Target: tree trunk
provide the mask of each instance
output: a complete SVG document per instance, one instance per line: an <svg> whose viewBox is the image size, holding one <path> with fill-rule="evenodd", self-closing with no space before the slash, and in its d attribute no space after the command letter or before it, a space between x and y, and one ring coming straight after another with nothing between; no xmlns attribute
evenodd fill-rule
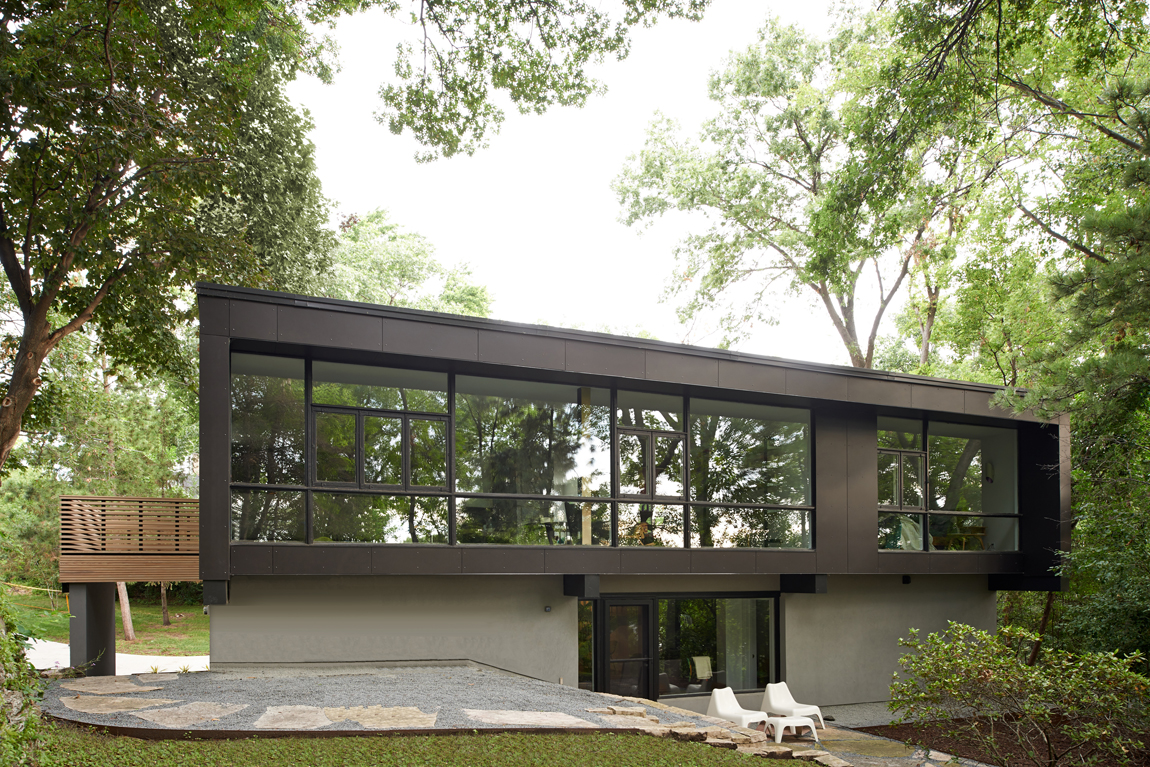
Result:
<svg viewBox="0 0 1150 767"><path fill-rule="evenodd" d="M0 404L0 466L3 466L20 436L23 417L41 383L39 372L42 363L53 347L48 338L50 332L47 323L37 323L34 317L25 319L25 330L13 366L11 378Z"/></svg>
<svg viewBox="0 0 1150 767"><path fill-rule="evenodd" d="M168 608L167 596L166 592L167 588L167 582L160 582L160 590L162 613L162 626L171 626Z"/></svg>
<svg viewBox="0 0 1150 767"><path fill-rule="evenodd" d="M125 582L117 582L117 590L120 603L121 616L125 640L132 641L136 640L131 614L129 600L127 594Z"/></svg>
<svg viewBox="0 0 1150 767"><path fill-rule="evenodd" d="M1038 637L1033 646L1026 665L1033 666L1036 664L1039 653L1044 637L1052 610L1054 598L1054 592L1050 591L1048 594L1038 632Z"/></svg>

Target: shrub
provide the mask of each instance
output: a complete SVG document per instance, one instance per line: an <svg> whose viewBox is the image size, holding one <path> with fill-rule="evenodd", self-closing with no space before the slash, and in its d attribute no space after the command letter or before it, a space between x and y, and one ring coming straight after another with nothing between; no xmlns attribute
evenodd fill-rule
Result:
<svg viewBox="0 0 1150 767"><path fill-rule="evenodd" d="M34 748L39 737L41 724L36 703L40 694L39 676L26 659L24 643L17 633L4 591L0 588L0 765L22 765L31 764Z"/></svg>
<svg viewBox="0 0 1150 767"><path fill-rule="evenodd" d="M1035 764L1057 767L1061 765L1117 765L1129 763L1131 750L1142 748L1141 735L1147 731L1147 692L1150 680L1130 670L1142 657L1100 653L1077 654L1045 649L1032 667L1025 660L1038 636L1017 627L1005 627L995 635L952 621L945 632L921 639L917 629L899 643L910 650L899 660L905 676L894 674L890 709L900 715L900 722L928 722L941 726L948 736L980 746L999 763L1006 764L1009 743L1021 744Z"/></svg>

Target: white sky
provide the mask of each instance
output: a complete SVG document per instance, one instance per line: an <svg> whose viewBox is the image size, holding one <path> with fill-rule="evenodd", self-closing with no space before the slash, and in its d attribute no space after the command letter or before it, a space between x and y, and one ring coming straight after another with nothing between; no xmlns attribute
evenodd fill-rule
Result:
<svg viewBox="0 0 1150 767"><path fill-rule="evenodd" d="M342 69L330 87L306 77L289 86L290 96L309 110L317 126L312 134L324 190L342 215L386 208L395 222L428 238L445 264L469 263L476 281L487 286L494 296L493 318L634 334L643 329L663 340L715 345L720 337L702 326L689 330L678 323L672 303L659 301L673 267L673 247L689 229L690 220L682 216L666 218L644 231L618 223L620 208L610 186L629 156L642 148L646 129L656 110L678 120L690 135L715 111L706 96L706 77L721 66L729 51L751 45L768 12L820 34L827 30L830 0L764 1L716 0L702 23L673 21L634 31L632 52L624 62L609 61L596 71L609 90L582 109L558 108L538 117L510 111L499 135L474 156L419 164L412 159L418 147L410 135L396 136L375 120L379 85L390 75L399 26L381 14L361 14L342 21L335 31ZM805 297L785 299L787 317L779 326L759 328L739 349L754 353L847 365L847 356L823 309Z"/></svg>

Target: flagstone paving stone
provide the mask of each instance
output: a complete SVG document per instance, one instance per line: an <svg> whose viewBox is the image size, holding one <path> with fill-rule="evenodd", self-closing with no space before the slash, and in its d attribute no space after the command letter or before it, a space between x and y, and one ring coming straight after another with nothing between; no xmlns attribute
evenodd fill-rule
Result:
<svg viewBox="0 0 1150 767"><path fill-rule="evenodd" d="M329 707L324 709L324 713L332 722L355 721L368 729L413 728L430 728L436 725L437 713L425 713L416 707L385 707L377 706Z"/></svg>
<svg viewBox="0 0 1150 767"><path fill-rule="evenodd" d="M187 728L208 721L216 721L247 708L247 704L227 705L209 702L197 701L179 707L158 709L143 711L132 711L132 715L166 727L181 728Z"/></svg>
<svg viewBox="0 0 1150 767"><path fill-rule="evenodd" d="M177 700L96 696L75 696L61 698L60 702L69 709L88 714L109 714L129 712L151 707L181 702Z"/></svg>
<svg viewBox="0 0 1150 767"><path fill-rule="evenodd" d="M264 713L253 725L256 729L281 729L292 730L315 729L333 724L321 708L314 706L294 705L268 707Z"/></svg>
<svg viewBox="0 0 1150 767"><path fill-rule="evenodd" d="M98 695L114 695L118 694L148 692L163 689L158 686L142 686L137 684L128 676L103 676L64 680L60 682L60 686L66 689Z"/></svg>

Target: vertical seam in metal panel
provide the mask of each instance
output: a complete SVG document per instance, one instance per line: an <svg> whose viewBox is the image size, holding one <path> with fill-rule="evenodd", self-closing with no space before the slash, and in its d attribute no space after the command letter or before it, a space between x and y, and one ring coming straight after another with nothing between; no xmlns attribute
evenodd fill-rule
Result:
<svg viewBox="0 0 1150 767"><path fill-rule="evenodd" d="M305 543L310 544L314 542L313 519L313 494L311 488L314 481L313 476L316 458L313 440L316 431L312 425L314 415L312 411L312 389L313 377L311 356L309 352L305 357L305 416L304 423L305 437L304 466L305 472L304 481L307 488L305 492ZM277 321L279 315L277 310Z"/></svg>
<svg viewBox="0 0 1150 767"><path fill-rule="evenodd" d="M448 372L448 441L446 453L447 457L448 501L448 545L457 545L456 498L455 453L456 413L455 393L456 383L456 376L454 372Z"/></svg>
<svg viewBox="0 0 1150 767"><path fill-rule="evenodd" d="M609 417L610 433L610 452L611 458L610 471L611 491L610 514L611 518L610 531L610 545L618 548L618 510L619 478L618 464L619 460L618 437L617 398L617 388L613 383L610 390L610 413Z"/></svg>
<svg viewBox="0 0 1150 767"><path fill-rule="evenodd" d="M689 504L691 495L690 480L690 460L692 441L690 414L690 395L688 394L682 397L683 407L684 449L682 478L683 484L683 503L682 512L683 534L683 545L685 549L691 548L690 523L691 510Z"/></svg>

